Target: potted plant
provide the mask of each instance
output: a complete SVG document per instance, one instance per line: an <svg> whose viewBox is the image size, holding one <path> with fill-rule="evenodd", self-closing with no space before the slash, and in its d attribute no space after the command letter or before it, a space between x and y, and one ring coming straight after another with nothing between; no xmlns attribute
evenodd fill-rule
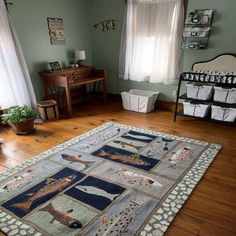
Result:
<svg viewBox="0 0 236 236"><path fill-rule="evenodd" d="M12 127L13 131L17 134L26 134L30 133L34 131L34 120L37 116L37 113L33 110L25 105L26 106L16 106L9 108L8 112L5 114L4 114L1 116L2 120L3 123L7 123Z"/></svg>

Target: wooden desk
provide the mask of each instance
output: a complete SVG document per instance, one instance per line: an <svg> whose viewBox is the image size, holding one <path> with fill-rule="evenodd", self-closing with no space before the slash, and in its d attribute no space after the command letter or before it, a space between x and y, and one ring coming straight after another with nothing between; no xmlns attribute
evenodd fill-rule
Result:
<svg viewBox="0 0 236 236"><path fill-rule="evenodd" d="M99 70L92 67L84 66L86 67L72 68L68 68L56 71L45 71L39 72L43 82L44 90L47 100L50 96L49 92L50 86L55 87L60 87L65 89L66 101L69 115L71 116L73 112L72 105L71 89L84 85L94 83L98 81L101 81L103 86L103 98L104 102L106 102L107 96L107 86L106 75L104 70Z"/></svg>

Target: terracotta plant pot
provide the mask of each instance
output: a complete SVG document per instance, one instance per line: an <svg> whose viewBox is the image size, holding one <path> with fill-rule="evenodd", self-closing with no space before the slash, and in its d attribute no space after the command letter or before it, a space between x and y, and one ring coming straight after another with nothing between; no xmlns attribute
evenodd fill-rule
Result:
<svg viewBox="0 0 236 236"><path fill-rule="evenodd" d="M36 118L31 118L27 119L25 122L19 123L13 123L9 122L9 124L12 128L15 133L18 134L27 134L35 131L34 126L34 119Z"/></svg>

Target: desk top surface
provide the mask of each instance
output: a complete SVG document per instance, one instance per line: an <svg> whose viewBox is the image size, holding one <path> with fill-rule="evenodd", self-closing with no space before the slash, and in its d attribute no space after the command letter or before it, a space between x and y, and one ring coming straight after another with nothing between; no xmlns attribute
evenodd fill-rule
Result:
<svg viewBox="0 0 236 236"><path fill-rule="evenodd" d="M41 74L67 74L77 72L92 71L96 68L95 67L89 66L85 66L81 67L70 67L57 70L47 70L39 72Z"/></svg>

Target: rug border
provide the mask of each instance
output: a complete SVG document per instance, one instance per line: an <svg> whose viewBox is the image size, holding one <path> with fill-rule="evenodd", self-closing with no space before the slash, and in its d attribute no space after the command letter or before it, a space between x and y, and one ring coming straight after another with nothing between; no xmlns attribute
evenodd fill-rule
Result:
<svg viewBox="0 0 236 236"><path fill-rule="evenodd" d="M151 130L147 129L140 128L119 123L115 122L107 122L87 132L54 147L37 155L15 167L11 168L5 172L0 175L0 182L14 173L22 170L58 152L63 150L68 147L75 144L84 139L89 137L94 134L107 128L112 125L129 129L135 129L135 131L138 131L156 135L160 135L164 137L171 138L180 141L202 145L208 147L200 156L193 166L188 170L180 181L176 186L167 196L161 205L156 211L157 212L151 214L148 222L144 222L139 233L143 236L149 234L160 236L164 234L176 215L183 205L187 200L193 190L201 179L213 160L221 149L221 145L217 144L214 144L194 139L189 138ZM170 206L169 201L174 202L177 200L176 204L167 210L171 213L171 218L167 220L162 220L160 223L160 218L162 217L167 205ZM181 202L176 196L176 192L181 190L182 196L185 196ZM189 180L190 176L194 176L194 180L191 180L191 186L186 190L182 190L189 184ZM0 209L0 215L3 213L10 216L13 217ZM41 235L41 232L37 232L37 228L34 228L39 235ZM0 227L4 233L3 227Z"/></svg>

